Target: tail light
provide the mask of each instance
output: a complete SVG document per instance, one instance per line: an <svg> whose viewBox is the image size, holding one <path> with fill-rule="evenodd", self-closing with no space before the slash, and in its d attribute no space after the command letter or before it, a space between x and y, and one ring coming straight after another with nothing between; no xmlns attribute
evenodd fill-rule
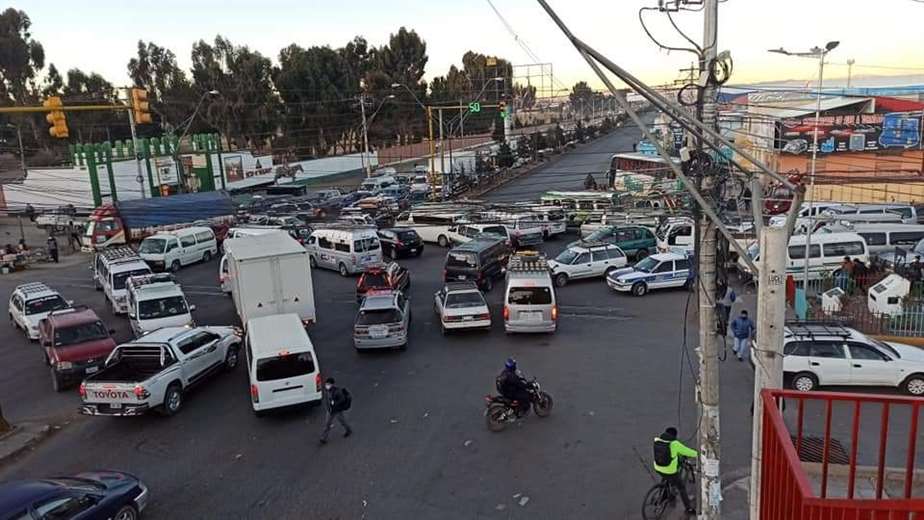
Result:
<svg viewBox="0 0 924 520"><path fill-rule="evenodd" d="M486 403L490 403L493 402L493 397L490 395L486 395L485 397L485 401Z"/></svg>
<svg viewBox="0 0 924 520"><path fill-rule="evenodd" d="M460 316L447 316L443 319L447 322L455 322L462 321L462 317Z"/></svg>
<svg viewBox="0 0 924 520"><path fill-rule="evenodd" d="M136 385L133 390L133 392L137 399L140 400L144 399L150 396L150 392L145 389L142 385Z"/></svg>
<svg viewBox="0 0 924 520"><path fill-rule="evenodd" d="M357 281L357 285L356 286L358 291L362 286L364 282L365 276L366 275L362 275Z"/></svg>
<svg viewBox="0 0 924 520"><path fill-rule="evenodd" d="M489 313L486 313L478 315L475 317L480 320L488 320L490 319L490 315Z"/></svg>
<svg viewBox="0 0 924 520"><path fill-rule="evenodd" d="M510 316L510 312L509 307L505 305L503 308L503 318L505 321L509 320Z"/></svg>
<svg viewBox="0 0 924 520"><path fill-rule="evenodd" d="M316 391L320 392L322 389L322 377L320 373L321 372L318 372L315 377Z"/></svg>
<svg viewBox="0 0 924 520"><path fill-rule="evenodd" d="M80 383L78 391L79 391L79 395L83 398L85 398L87 394L86 389L85 383Z"/></svg>
<svg viewBox="0 0 924 520"><path fill-rule="evenodd" d="M400 240L396 240L395 245L398 247L403 247L404 245L404 243Z"/></svg>
<svg viewBox="0 0 924 520"><path fill-rule="evenodd" d="M259 403L259 392L258 387L254 384L253 383L250 387L250 392L252 400L252 402L257 403Z"/></svg>
<svg viewBox="0 0 924 520"><path fill-rule="evenodd" d="M443 271L443 279L445 282L447 275L447 271L445 268Z"/></svg>
<svg viewBox="0 0 924 520"><path fill-rule="evenodd" d="M553 305L551 309L551 319L553 320L557 320L558 318L559 311L557 305Z"/></svg>

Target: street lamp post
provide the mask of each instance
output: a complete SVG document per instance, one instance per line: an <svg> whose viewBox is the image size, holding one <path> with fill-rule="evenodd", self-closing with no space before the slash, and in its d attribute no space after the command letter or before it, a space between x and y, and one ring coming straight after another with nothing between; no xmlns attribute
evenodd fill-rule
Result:
<svg viewBox="0 0 924 520"><path fill-rule="evenodd" d="M369 149L368 136L368 124L370 124L379 111L384 105L387 100L395 98L394 94L386 96L373 113L367 120L365 108L365 94L363 93L359 98L362 117L363 132L364 150L362 161L368 178L372 176L371 158Z"/></svg>
<svg viewBox="0 0 924 520"><path fill-rule="evenodd" d="M813 213L814 192L816 173L816 167L818 147L818 128L820 120L821 105L823 90L823 76L825 56L839 45L839 41L829 41L824 48L814 47L807 52L789 52L782 48L769 50L769 52L791 56L817 58L819 62L818 83L816 98L816 106L814 118L813 141L812 155L810 165L810 195L807 201L809 224L806 234L804 257L805 261L803 289L803 294L807 299L811 254L811 239L815 221Z"/></svg>

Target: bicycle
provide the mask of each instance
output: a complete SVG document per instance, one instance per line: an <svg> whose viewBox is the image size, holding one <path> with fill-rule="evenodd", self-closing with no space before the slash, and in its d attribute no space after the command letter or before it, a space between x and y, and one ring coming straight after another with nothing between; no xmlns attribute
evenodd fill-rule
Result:
<svg viewBox="0 0 924 520"><path fill-rule="evenodd" d="M662 480L651 487L645 496L642 508L642 516L644 520L659 520L669 508L673 509L678 498L678 491L663 478ZM679 461L680 467L681 477L685 482L688 494L694 487L696 476L696 471L690 459L684 458Z"/></svg>

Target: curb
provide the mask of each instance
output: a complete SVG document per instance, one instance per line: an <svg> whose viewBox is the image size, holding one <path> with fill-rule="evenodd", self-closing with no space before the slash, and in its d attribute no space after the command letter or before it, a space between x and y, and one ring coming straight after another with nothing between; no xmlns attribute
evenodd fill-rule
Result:
<svg viewBox="0 0 924 520"><path fill-rule="evenodd" d="M42 423L24 423L22 424L13 426L12 430L0 436L0 465L5 463L38 444L52 433L53 429L51 425Z"/></svg>

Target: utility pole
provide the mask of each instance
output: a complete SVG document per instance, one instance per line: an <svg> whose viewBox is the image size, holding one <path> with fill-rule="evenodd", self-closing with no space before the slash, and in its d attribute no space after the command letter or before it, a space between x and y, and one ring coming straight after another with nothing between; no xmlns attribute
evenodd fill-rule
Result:
<svg viewBox="0 0 924 520"><path fill-rule="evenodd" d="M761 226L760 244L760 260L758 276L757 327L756 346L751 353L754 359L755 371L753 402L751 471L749 492L750 518L759 519L761 478L763 421L763 408L760 392L766 388L782 388L783 380L783 354L782 349L785 320L785 306L786 254L789 232L788 226L781 227Z"/></svg>
<svg viewBox="0 0 924 520"><path fill-rule="evenodd" d="M136 124L134 116L134 110L131 109L127 110L130 126L130 130L132 141L132 145L135 157L137 175L136 176L136 180L139 184L142 199L146 197L145 191L144 178L142 171L141 159L142 155L140 148L136 130ZM132 103L131 87L125 87L127 103Z"/></svg>
<svg viewBox="0 0 924 520"><path fill-rule="evenodd" d="M848 59L846 63L847 63L848 67L848 71L846 84L846 88L850 89L851 85L852 73L852 68L855 63L855 59Z"/></svg>
<svg viewBox="0 0 924 520"><path fill-rule="evenodd" d="M449 192L449 188L445 168L445 160L443 136L443 109L438 107L439 142L440 154L440 164L441 168L440 173L443 196L445 199Z"/></svg>
<svg viewBox="0 0 924 520"><path fill-rule="evenodd" d="M23 172L23 176L25 177L27 173L25 156L23 144L21 131L21 127L17 125L16 127L18 144L19 150L21 167Z"/></svg>
<svg viewBox="0 0 924 520"><path fill-rule="evenodd" d="M364 148L364 164L366 171L367 178L372 177L371 159L369 153L367 122L365 108L365 94L360 94L360 102L362 119Z"/></svg>
<svg viewBox="0 0 924 520"><path fill-rule="evenodd" d="M721 515L720 438L718 349L715 300L716 296L716 261L717 241L715 225L705 212L701 212L698 225L698 298L700 349L700 381L699 398L701 405L699 439L701 467L700 490L700 520L719 520ZM703 60L700 69L700 74L707 79L702 94L701 122L711 128L716 129L716 87L709 72L716 58L718 10L719 0L704 0ZM702 192L714 193L712 172L704 171L702 177ZM702 151L704 144L700 138L698 149Z"/></svg>

